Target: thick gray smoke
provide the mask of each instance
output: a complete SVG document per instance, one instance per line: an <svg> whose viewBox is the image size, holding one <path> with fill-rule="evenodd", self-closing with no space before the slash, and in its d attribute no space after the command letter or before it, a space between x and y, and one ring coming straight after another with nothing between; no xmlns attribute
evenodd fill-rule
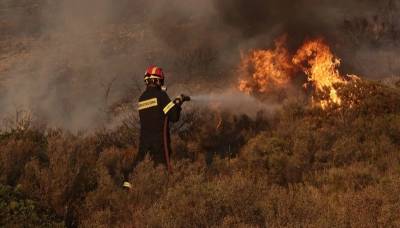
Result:
<svg viewBox="0 0 400 228"><path fill-rule="evenodd" d="M53 127L61 127L72 130L93 129L106 125L110 121L110 114L123 104L133 108L138 95L143 88L142 75L146 67L151 64L161 65L166 71L171 94L178 94L182 91L192 94L201 94L230 89L236 84L238 76L234 74L242 52L249 49L270 47L276 37L286 32L291 49L297 47L304 39L315 36L324 36L331 42L336 53L343 58L344 67L353 73L376 78L398 75L400 64L395 57L399 50L398 39L399 33L398 0L358 0L354 1L304 0L295 1L285 0L140 0L61 0L57 1L41 0L0 0L0 106L0 119L13 116L22 111L28 112L36 119ZM219 97L227 108L239 104L251 104L252 111L262 105L253 100L247 100L235 94L227 93Z"/></svg>

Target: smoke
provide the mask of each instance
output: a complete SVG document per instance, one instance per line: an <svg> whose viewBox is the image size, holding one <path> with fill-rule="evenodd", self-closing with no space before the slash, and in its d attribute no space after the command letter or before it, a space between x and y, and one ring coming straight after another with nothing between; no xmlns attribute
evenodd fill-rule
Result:
<svg viewBox="0 0 400 228"><path fill-rule="evenodd" d="M49 13L41 16L45 21L38 21L42 30L40 35L36 37L27 51L27 55L22 57L4 77L4 90L1 98L2 114L6 115L18 111L25 110L31 113L37 119L42 120L51 126L63 127L73 130L89 128L102 118L101 108L104 102L102 91L101 82L107 82L113 75L106 76L110 71L105 67L107 62L102 53L101 41L96 36L99 30L111 17L109 10L111 2L107 0L93 1L82 1L70 0L41 6L44 12ZM54 14L50 14L50 8L45 7L51 7L55 10ZM91 13L86 13L89 8L93 9Z"/></svg>
<svg viewBox="0 0 400 228"><path fill-rule="evenodd" d="M236 90L228 90L220 92L215 92L191 96L191 105L197 107L202 106L214 108L220 111L228 111L232 113L239 114L244 114L254 116L260 111L272 112L278 109L280 106L279 104L270 102L261 102L260 100Z"/></svg>
<svg viewBox="0 0 400 228"><path fill-rule="evenodd" d="M306 39L318 37L323 37L331 44L334 51L342 60L344 71L360 75L367 78L377 79L400 74L398 58L394 58L400 50L399 36L400 32L399 16L400 0L386 0L382 1L364 0L347 1L343 0L336 1L324 0L305 0L293 1L289 0L273 1L256 0L251 2L243 0L220 0L215 2L217 10L224 23L236 29L243 39L239 42L243 50L251 48L270 48L273 40L283 34L287 34L290 49L294 50Z"/></svg>
<svg viewBox="0 0 400 228"><path fill-rule="evenodd" d="M183 81L181 75L191 77L201 71L192 71L193 66L205 62L209 63L216 60L215 47L203 48L206 41L193 40L188 36L184 21L189 20L189 29L198 30L199 34L207 29L191 25L202 23L211 11L212 6L210 1L121 1L117 4L111 0L101 0L17 1L1 1L0 12L4 13L0 18L0 25L8 35L1 34L0 48L5 51L0 63L0 71L2 75L0 103L2 107L0 114L1 119L23 112L28 113L35 119L52 127L61 127L75 131L84 129L88 130L103 126L109 121L111 108L122 101L128 101L129 107L133 109L139 93L143 89L142 74L147 65L154 64L163 66L169 74L168 82ZM177 50L178 42L186 48ZM191 74L173 72L186 71L191 70ZM200 73L210 70L204 68Z"/></svg>
<svg viewBox="0 0 400 228"><path fill-rule="evenodd" d="M333 44L333 48L343 60L344 67L352 70L345 72L360 73L366 77L381 77L399 74L400 65L395 56L399 49L395 42L398 29L398 1L392 0L377 1L369 0L346 1L288 0L203 0L122 0L117 2L110 0L61 0L57 1L37 0L0 0L0 87L0 119L11 116L21 110L27 111L36 119L54 127L61 127L75 131L85 129L90 130L106 125L110 120L110 113L115 104L125 103L132 109L143 87L142 76L144 69L151 64L161 65L165 70L172 93L179 94L182 90L204 95L194 99L193 106L216 102L230 110L252 110L272 107L231 90L237 82L236 68L240 59L240 52L253 48L270 47L274 38L287 33L290 46L296 47L308 37L323 36ZM242 104L251 106L243 109Z"/></svg>

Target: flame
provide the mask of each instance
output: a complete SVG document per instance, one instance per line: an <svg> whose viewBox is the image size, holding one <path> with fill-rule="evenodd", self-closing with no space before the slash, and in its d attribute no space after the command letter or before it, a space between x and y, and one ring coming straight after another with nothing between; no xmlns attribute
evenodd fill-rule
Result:
<svg viewBox="0 0 400 228"><path fill-rule="evenodd" d="M295 65L299 66L308 77L308 82L313 84L318 90L329 89L329 99L323 100L319 102L324 109L329 103L334 103L340 105L341 101L340 97L337 95L337 91L334 87L335 84L342 84L346 82L340 74L338 69L340 65L340 59L334 56L329 47L322 39L315 39L307 42L299 49L295 55L292 60Z"/></svg>
<svg viewBox="0 0 400 228"><path fill-rule="evenodd" d="M220 113L218 113L217 117L218 123L217 121L216 129L217 131L220 130L223 125L223 121L222 117Z"/></svg>
<svg viewBox="0 0 400 228"><path fill-rule="evenodd" d="M311 85L314 89L314 96L322 91L328 91L329 97L323 98L316 98L317 96L312 97L313 103L325 108L330 104L334 104L341 105L341 100L335 87L334 86L347 83L346 79L353 80L359 77L353 76L344 77L339 73L340 59L335 56L328 45L321 39L315 39L307 41L296 51L294 55L291 55L285 46L286 38L279 38L275 43L275 48L271 50L257 50L253 51L248 55L242 58L242 63L240 69L242 77L246 78L239 81L238 89L243 92L250 94L256 92L264 94L270 94L273 89L279 88L284 89L288 87L295 77L302 73L306 75L307 79L304 85L306 87Z"/></svg>
<svg viewBox="0 0 400 228"><path fill-rule="evenodd" d="M208 107L210 108L215 115L214 117L215 117L216 124L215 129L216 131L220 130L223 126L223 120L221 108L222 103L218 101L212 101L214 102L210 102Z"/></svg>
<svg viewBox="0 0 400 228"><path fill-rule="evenodd" d="M254 50L250 55L243 57L242 55L242 63L240 68L241 74L250 79L242 79L239 83L239 90L248 94L256 92L261 93L267 93L277 88L286 88L289 82L294 69L290 57L289 53L285 46L286 37L282 37L275 42L275 50Z"/></svg>

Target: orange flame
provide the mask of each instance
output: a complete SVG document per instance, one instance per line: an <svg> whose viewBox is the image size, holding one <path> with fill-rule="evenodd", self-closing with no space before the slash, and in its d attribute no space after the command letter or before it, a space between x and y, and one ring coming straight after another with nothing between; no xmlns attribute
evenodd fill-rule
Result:
<svg viewBox="0 0 400 228"><path fill-rule="evenodd" d="M242 58L242 63L240 69L242 73L245 77L251 79L242 79L239 83L239 90L248 93L258 92L261 93L267 93L277 88L285 88L289 82L294 69L288 51L285 47L286 38L282 37L275 42L275 50L255 50L248 56Z"/></svg>
<svg viewBox="0 0 400 228"><path fill-rule="evenodd" d="M338 69L340 65L340 59L335 56L328 45L321 39L316 39L305 42L292 57L285 45L285 38L280 38L275 43L275 49L271 50L255 50L248 55L242 58L242 63L240 68L242 77L248 78L240 80L238 90L248 93L252 93L256 92L264 94L269 94L275 88L287 88L293 78L301 72L307 76L306 86L311 84L314 88L315 94L326 89L329 93L329 97L318 101L312 100L323 108L325 108L330 104L341 104L341 100L335 88L335 84L346 84L345 77L341 76ZM352 79L352 77L347 78Z"/></svg>
<svg viewBox="0 0 400 228"><path fill-rule="evenodd" d="M342 83L346 82L340 74L338 68L340 65L340 59L336 58L331 51L328 45L326 45L322 39L317 39L305 43L297 52L293 58L293 63L301 68L308 77L308 82L312 83L318 90L328 89L330 98L326 100L322 100L320 104L323 108L327 106L330 102L341 105L341 99L337 96L337 91L334 87L334 84Z"/></svg>
<svg viewBox="0 0 400 228"><path fill-rule="evenodd" d="M217 118L218 122L216 126L216 129L217 131L220 130L223 125L223 121L222 117L220 113L218 113Z"/></svg>

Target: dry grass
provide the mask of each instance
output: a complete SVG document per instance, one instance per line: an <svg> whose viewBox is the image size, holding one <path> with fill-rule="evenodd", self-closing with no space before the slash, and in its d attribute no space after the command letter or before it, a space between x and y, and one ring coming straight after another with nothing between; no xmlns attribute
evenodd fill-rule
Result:
<svg viewBox="0 0 400 228"><path fill-rule="evenodd" d="M127 193L121 188L122 174L136 154L136 140L128 141L128 134L137 130L120 128L113 132L104 132L91 136L71 135L60 130L52 131L33 129L22 129L2 133L0 139L0 184L9 185L51 210L69 226L79 225L83 227L217 227L349 227L395 227L400 225L400 114L400 100L399 91L372 83L362 83L355 87L350 85L341 91L345 97L351 93L361 99L351 110L334 107L324 111L297 103L289 103L273 118L259 118L235 117L227 113L222 127L216 131L213 116L190 114L192 118L186 118L185 128L175 130L174 174L169 176L164 167L155 167L149 159L139 164L131 175L133 190ZM211 151L216 154L211 164L206 163L205 154ZM369 88L365 94L361 88ZM258 123L266 124L264 128L260 127ZM236 142L230 141L233 134ZM226 143L234 145L228 149Z"/></svg>

